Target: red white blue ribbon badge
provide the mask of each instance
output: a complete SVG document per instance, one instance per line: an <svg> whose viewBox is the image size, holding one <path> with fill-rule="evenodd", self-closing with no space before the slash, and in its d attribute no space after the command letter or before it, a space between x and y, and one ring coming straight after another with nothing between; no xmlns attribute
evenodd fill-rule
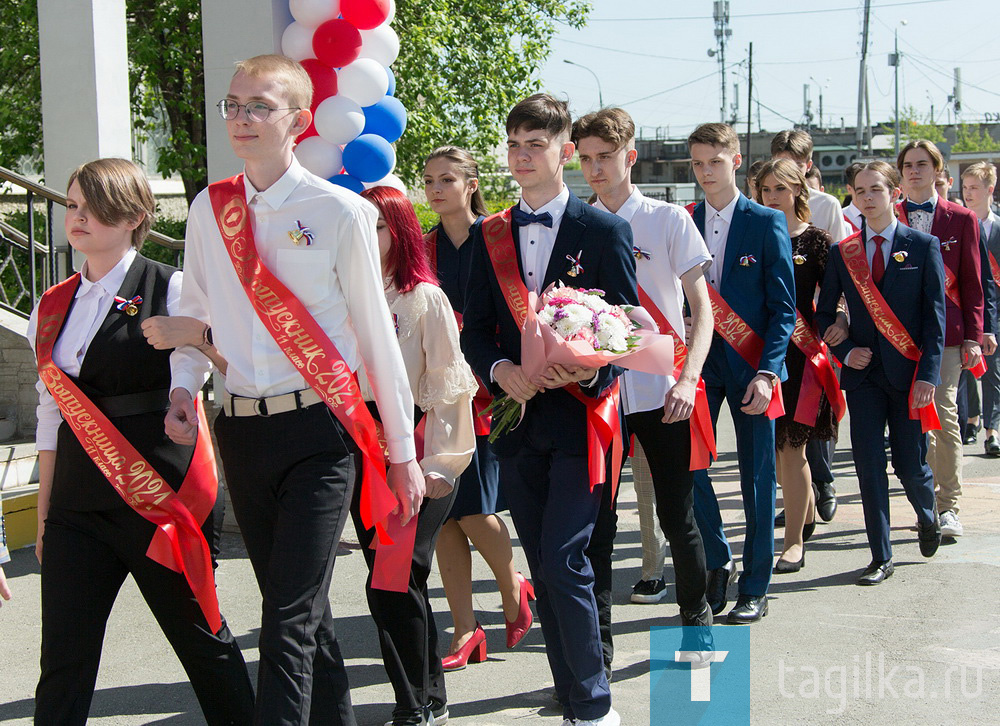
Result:
<svg viewBox="0 0 1000 726"><path fill-rule="evenodd" d="M583 268L580 260L582 256L582 250L579 250L576 257L570 255L566 255L566 259L572 264L566 274L571 277L575 277L583 273Z"/></svg>
<svg viewBox="0 0 1000 726"><path fill-rule="evenodd" d="M130 316L135 316L138 312L138 306L143 302L143 298L137 295L132 298L128 299L118 296L114 296L115 308L119 311L124 312Z"/></svg>
<svg viewBox="0 0 1000 726"><path fill-rule="evenodd" d="M304 239L307 246L312 244L314 240L314 235L309 227L306 226L301 223L301 221L296 221L297 228L288 232L290 238L296 246L300 245Z"/></svg>
<svg viewBox="0 0 1000 726"><path fill-rule="evenodd" d="M649 260L651 255L637 246L633 245L632 251L634 256L637 261L644 259Z"/></svg>
<svg viewBox="0 0 1000 726"><path fill-rule="evenodd" d="M756 263L756 258L752 255L748 255L740 257L739 263L741 266L748 267L752 264Z"/></svg>

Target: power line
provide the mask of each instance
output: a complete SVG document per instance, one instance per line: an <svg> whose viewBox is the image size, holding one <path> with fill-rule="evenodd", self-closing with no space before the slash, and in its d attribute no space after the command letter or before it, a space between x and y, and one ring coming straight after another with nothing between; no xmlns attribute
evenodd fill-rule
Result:
<svg viewBox="0 0 1000 726"><path fill-rule="evenodd" d="M730 17L734 19L745 18L770 17L792 15L800 16L805 15L857 11L857 6L848 7L819 9L736 14ZM685 21L714 20L713 16L675 16L673 17L658 17L654 18L644 17L614 18L589 18L587 22L620 22ZM911 6L947 2L951 0L911 0L907 2L888 3L876 6L880 9L907 6Z"/></svg>
<svg viewBox="0 0 1000 726"><path fill-rule="evenodd" d="M631 101L620 104L622 106L632 105L679 89L717 75L715 70L705 75L696 78L678 85ZM727 69L741 65L743 61L727 65Z"/></svg>
<svg viewBox="0 0 1000 726"><path fill-rule="evenodd" d="M557 41L574 45L632 56L639 56L672 61L698 63L716 63L716 61L707 59L675 57L641 52L623 48L598 45L556 37ZM757 65L801 65L822 64L855 60L854 56L838 58L783 61L760 61Z"/></svg>

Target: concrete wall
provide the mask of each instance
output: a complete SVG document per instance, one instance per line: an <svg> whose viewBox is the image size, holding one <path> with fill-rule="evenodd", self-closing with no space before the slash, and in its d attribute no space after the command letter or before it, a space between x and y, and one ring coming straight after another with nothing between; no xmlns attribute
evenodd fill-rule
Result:
<svg viewBox="0 0 1000 726"><path fill-rule="evenodd" d="M16 437L22 439L33 438L36 424L35 409L37 402L37 394L34 385L38 378L34 357L26 339L27 321L6 311L0 310L0 416L11 418L16 422Z"/></svg>

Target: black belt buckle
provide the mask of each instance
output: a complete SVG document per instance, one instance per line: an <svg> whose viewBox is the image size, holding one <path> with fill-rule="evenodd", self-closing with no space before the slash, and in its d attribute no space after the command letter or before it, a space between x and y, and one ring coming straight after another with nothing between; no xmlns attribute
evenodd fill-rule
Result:
<svg viewBox="0 0 1000 726"><path fill-rule="evenodd" d="M271 417L267 409L266 398L262 397L263 398L254 399L253 407L256 414L263 417Z"/></svg>

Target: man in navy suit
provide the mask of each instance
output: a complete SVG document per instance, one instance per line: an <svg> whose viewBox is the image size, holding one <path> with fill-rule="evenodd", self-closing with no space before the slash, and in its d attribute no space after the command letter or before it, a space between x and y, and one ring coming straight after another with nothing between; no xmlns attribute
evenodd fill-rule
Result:
<svg viewBox="0 0 1000 726"><path fill-rule="evenodd" d="M730 126L718 123L701 124L688 139L694 173L707 198L691 212L713 258L707 273L716 331L703 372L713 424L717 421L723 400L727 398L735 425L746 529L739 597L727 620L735 625L757 621L767 613L767 592L772 568L776 482L774 418L778 415L771 403L782 380L788 377L783 363L795 320L794 281L790 240L784 215L748 200L738 189L734 176L742 161L738 136ZM735 565L722 526L720 510L707 470L695 472L695 512L704 543L710 575L708 601L715 615L726 607L728 586L735 577ZM719 313L720 301L732 310ZM757 345L747 345L752 337Z"/></svg>
<svg viewBox="0 0 1000 726"><path fill-rule="evenodd" d="M524 289L540 293L557 280L575 288L600 288L610 304L638 304L631 230L626 220L590 207L569 192L563 182L563 167L574 155L567 104L542 93L516 104L506 122L509 169L522 191L521 201L507 214L487 218L475 243L461 341L468 361L495 394L504 393L527 406L521 424L495 442L505 496L534 579L540 620L556 691L567 724L618 726L620 718L613 708L603 658L594 591L594 572L585 554L598 513L604 484L589 485L586 399L605 396L622 370L609 365L597 370L554 365L534 380L521 370L520 326L512 311ZM499 261L516 258L516 269Z"/></svg>
<svg viewBox="0 0 1000 726"><path fill-rule="evenodd" d="M880 160L866 164L855 176L855 199L865 219L861 230L831 249L815 318L820 333L837 324L837 303L845 296L849 317L848 338L831 349L844 365L841 382L850 412L852 451L857 471L872 561L857 580L859 585L877 585L893 574L890 538L888 477L883 435L888 424L893 467L917 515L920 550L926 558L935 554L941 539L934 494L934 480L926 460L928 437L914 411L932 408L935 388L939 384L945 322L943 264L938 239L898 223L892 207L900 195L898 171Z"/></svg>

